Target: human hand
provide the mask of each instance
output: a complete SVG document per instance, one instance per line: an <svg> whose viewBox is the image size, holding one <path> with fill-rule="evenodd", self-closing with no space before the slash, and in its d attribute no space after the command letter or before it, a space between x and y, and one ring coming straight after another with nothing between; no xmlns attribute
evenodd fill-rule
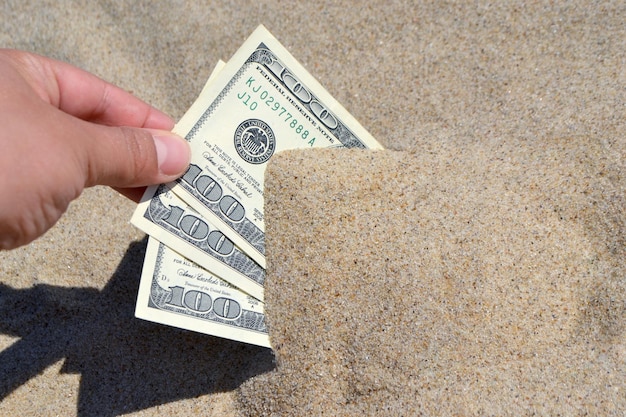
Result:
<svg viewBox="0 0 626 417"><path fill-rule="evenodd" d="M25 52L0 49L0 187L3 197L0 207L0 249L10 249L29 243L52 227L66 210L70 202L79 196L84 188L100 184L111 186L130 198L138 201L146 185L169 182L181 175L189 164L190 150L186 141L170 132L174 123L169 117L123 90L71 65Z"/></svg>

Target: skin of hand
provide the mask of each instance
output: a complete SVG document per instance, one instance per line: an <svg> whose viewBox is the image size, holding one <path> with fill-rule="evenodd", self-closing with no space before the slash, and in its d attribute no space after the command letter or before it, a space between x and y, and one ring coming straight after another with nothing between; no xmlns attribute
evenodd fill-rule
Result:
<svg viewBox="0 0 626 417"><path fill-rule="evenodd" d="M0 49L0 188L3 197L0 203L0 249L11 249L31 242L51 228L66 210L71 201L77 198L86 187L97 185L111 186L133 200L138 201L146 185L168 182L177 178L187 169L190 159L190 150L187 141L169 131L175 126L171 118L125 91L106 82L87 72L65 63L22 51Z"/></svg>

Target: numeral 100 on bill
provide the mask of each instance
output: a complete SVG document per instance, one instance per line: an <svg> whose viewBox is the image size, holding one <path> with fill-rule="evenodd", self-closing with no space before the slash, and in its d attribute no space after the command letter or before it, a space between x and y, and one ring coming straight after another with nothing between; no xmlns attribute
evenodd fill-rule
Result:
<svg viewBox="0 0 626 417"><path fill-rule="evenodd" d="M208 313L212 310L218 316L224 319L233 320L239 317L241 310L240 304L236 301L228 298L221 297L213 300L211 296L204 292L196 290L191 290L186 292L184 287L177 286L169 288L171 292L171 297L165 304L180 308L185 308L197 313L204 314Z"/></svg>

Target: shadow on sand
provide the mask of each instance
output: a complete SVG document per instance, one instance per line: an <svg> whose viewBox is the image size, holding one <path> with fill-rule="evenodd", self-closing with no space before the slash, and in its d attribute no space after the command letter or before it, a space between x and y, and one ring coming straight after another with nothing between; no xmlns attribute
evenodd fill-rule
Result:
<svg viewBox="0 0 626 417"><path fill-rule="evenodd" d="M114 416L174 401L217 392L231 391L251 377L274 369L274 358L271 350L139 320L134 317L135 302L147 239L131 244L113 276L102 291L91 288L74 288L40 285L27 289L14 289L0 283L0 333L21 337L18 341L0 353L0 400L59 360L65 358L62 373L81 373L77 408L79 416Z"/></svg>

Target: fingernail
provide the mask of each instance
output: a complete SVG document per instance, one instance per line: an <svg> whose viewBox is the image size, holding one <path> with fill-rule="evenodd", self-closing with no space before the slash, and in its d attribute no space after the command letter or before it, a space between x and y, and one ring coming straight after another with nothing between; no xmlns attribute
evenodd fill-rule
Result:
<svg viewBox="0 0 626 417"><path fill-rule="evenodd" d="M190 160L190 148L188 143L182 138L170 132L153 131L153 138L157 154L158 164L160 172L166 175L177 175L182 174L189 164Z"/></svg>

